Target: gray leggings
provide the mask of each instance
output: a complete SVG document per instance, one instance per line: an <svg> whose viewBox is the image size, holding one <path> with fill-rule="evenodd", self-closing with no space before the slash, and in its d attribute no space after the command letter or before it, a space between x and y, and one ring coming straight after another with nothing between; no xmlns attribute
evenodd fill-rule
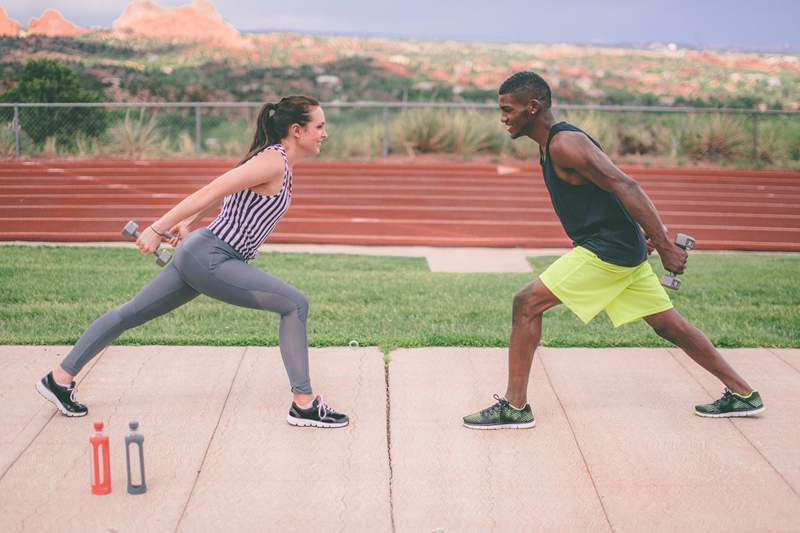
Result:
<svg viewBox="0 0 800 533"><path fill-rule="evenodd" d="M132 300L100 317L87 329L61 364L66 372L75 375L100 351L125 331L173 310L195 298L201 293L222 301L243 307L276 312L281 315L279 334L281 355L289 378L292 392L303 394L312 394L309 371L306 324L308 301L304 294L286 283L244 262L241 255L207 228L194 232L178 247L172 260L164 270L138 293Z"/></svg>

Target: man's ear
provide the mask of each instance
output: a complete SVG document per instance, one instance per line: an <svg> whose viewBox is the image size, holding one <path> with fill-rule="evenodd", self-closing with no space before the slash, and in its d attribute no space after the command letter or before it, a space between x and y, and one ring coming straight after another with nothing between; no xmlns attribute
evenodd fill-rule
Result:
<svg viewBox="0 0 800 533"><path fill-rule="evenodd" d="M542 103L537 99L530 99L527 105L527 110L531 115L535 115L541 108L542 110Z"/></svg>

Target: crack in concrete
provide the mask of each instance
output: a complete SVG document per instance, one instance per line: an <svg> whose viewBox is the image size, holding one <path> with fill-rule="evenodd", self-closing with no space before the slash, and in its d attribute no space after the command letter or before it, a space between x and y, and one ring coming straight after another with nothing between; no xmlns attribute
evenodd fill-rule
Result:
<svg viewBox="0 0 800 533"><path fill-rule="evenodd" d="M784 475L748 437L741 428L735 418L731 417L726 419L744 439L770 467L788 487L792 491L796 497L800 498L800 493ZM714 399L713 393L706 388L699 379L695 377L687 367L682 363L682 359L677 356L674 349L667 349L667 351L676 362L690 377L694 381L707 393L710 398Z"/></svg>
<svg viewBox="0 0 800 533"><path fill-rule="evenodd" d="M249 348L246 347L243 351L237 364L233 377L231 381L216 423L210 437L199 466L185 503L175 526L174 532L178 531L181 523L186 514L190 502L198 482L199 478L204 466L210 449L217 433L219 426L224 414L235 383L238 377L244 359Z"/></svg>
<svg viewBox="0 0 800 533"><path fill-rule="evenodd" d="M57 409L45 422L40 429L15 459L0 476L0 482L10 470L42 433L59 412ZM26 528L26 522L33 516L39 516L39 510L47 506L50 499L51 492L47 492L45 501L35 506L33 512L24 516L21 522L22 531ZM101 358L109 348L106 347L94 358L92 364L81 378L76 382L76 387L85 381L90 373L99 362ZM65 479L76 466L80 459L77 455L69 468L65 469L61 479Z"/></svg>
<svg viewBox="0 0 800 533"><path fill-rule="evenodd" d="M352 466L353 453L354 433L352 427L348 427L348 439L345 478L343 486L348 487L351 481L350 474ZM364 372L364 366L366 358L364 351L362 348L358 369L356 386L356 390L354 398L354 405L359 405L359 399L361 395L362 383L362 379ZM346 498L346 491L342 491L340 499L341 508L338 519L341 527L340 531L347 531L344 517L348 509Z"/></svg>
<svg viewBox="0 0 800 533"><path fill-rule="evenodd" d="M386 404L386 416L385 420L386 426L387 452L389 475L389 481L388 485L389 493L390 523L392 533L396 532L395 514L394 507L393 480L393 466L391 440L391 405L390 382L390 365L391 357L384 363L385 390Z"/></svg>
<svg viewBox="0 0 800 533"><path fill-rule="evenodd" d="M788 361L777 352L773 349L767 348L767 351L789 367L796 372L800 373L800 368L795 367L792 363Z"/></svg>
<svg viewBox="0 0 800 533"><path fill-rule="evenodd" d="M123 401L133 389L134 385L153 356L152 350L149 355L142 360L136 373L129 382L127 387L124 388L112 410L108 417L108 421L106 425L107 432L112 426L112 421L117 413L119 407ZM126 423L124 427L128 427Z"/></svg>
<svg viewBox="0 0 800 533"><path fill-rule="evenodd" d="M11 469L31 446L41 434L59 411L57 409L44 423L40 429L31 439L28 443L19 453L0 475L0 483L2 481ZM93 360L93 362L84 375L77 381L76 388L85 380L106 352L107 348L104 348Z"/></svg>
<svg viewBox="0 0 800 533"><path fill-rule="evenodd" d="M495 504L495 493L491 475L492 469L491 452L491 448L484 441L487 461L486 460L485 477L488 488L488 506L487 513L491 521L491 531L497 531L497 521L494 514ZM476 367L474 354L470 353L467 358L471 370L470 375L472 379L472 386L473 390L480 390L480 385L477 376L481 374ZM439 462L440 468L444 466Z"/></svg>
<svg viewBox="0 0 800 533"><path fill-rule="evenodd" d="M587 473L589 477L607 523L612 533L615 531L608 514L587 460L575 433L573 425L559 396L552 380L546 367L544 353L540 351L540 359L544 373L562 412L565 418Z"/></svg>

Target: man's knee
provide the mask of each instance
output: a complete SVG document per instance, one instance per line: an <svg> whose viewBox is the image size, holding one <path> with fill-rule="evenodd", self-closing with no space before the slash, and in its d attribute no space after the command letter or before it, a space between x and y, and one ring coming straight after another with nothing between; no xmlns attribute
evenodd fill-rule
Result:
<svg viewBox="0 0 800 533"><path fill-rule="evenodd" d="M683 318L678 314L674 312L669 312L665 316L652 318L647 321L657 335L677 345L676 340L685 332L687 324Z"/></svg>
<svg viewBox="0 0 800 533"><path fill-rule="evenodd" d="M521 290L514 296L513 303L513 320L530 320L543 313L547 306L546 298L533 286L527 286Z"/></svg>

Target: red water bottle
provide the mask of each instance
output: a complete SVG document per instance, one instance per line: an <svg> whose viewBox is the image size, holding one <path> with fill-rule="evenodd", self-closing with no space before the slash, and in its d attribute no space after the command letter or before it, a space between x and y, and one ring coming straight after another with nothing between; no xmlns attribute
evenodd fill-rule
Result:
<svg viewBox="0 0 800 533"><path fill-rule="evenodd" d="M92 482L91 489L93 494L100 495L110 494L111 490L111 484L109 456L109 436L103 435L102 431L104 426L102 422L94 422L95 433L90 438L90 442L92 446ZM102 455L102 481L101 478L101 453Z"/></svg>

